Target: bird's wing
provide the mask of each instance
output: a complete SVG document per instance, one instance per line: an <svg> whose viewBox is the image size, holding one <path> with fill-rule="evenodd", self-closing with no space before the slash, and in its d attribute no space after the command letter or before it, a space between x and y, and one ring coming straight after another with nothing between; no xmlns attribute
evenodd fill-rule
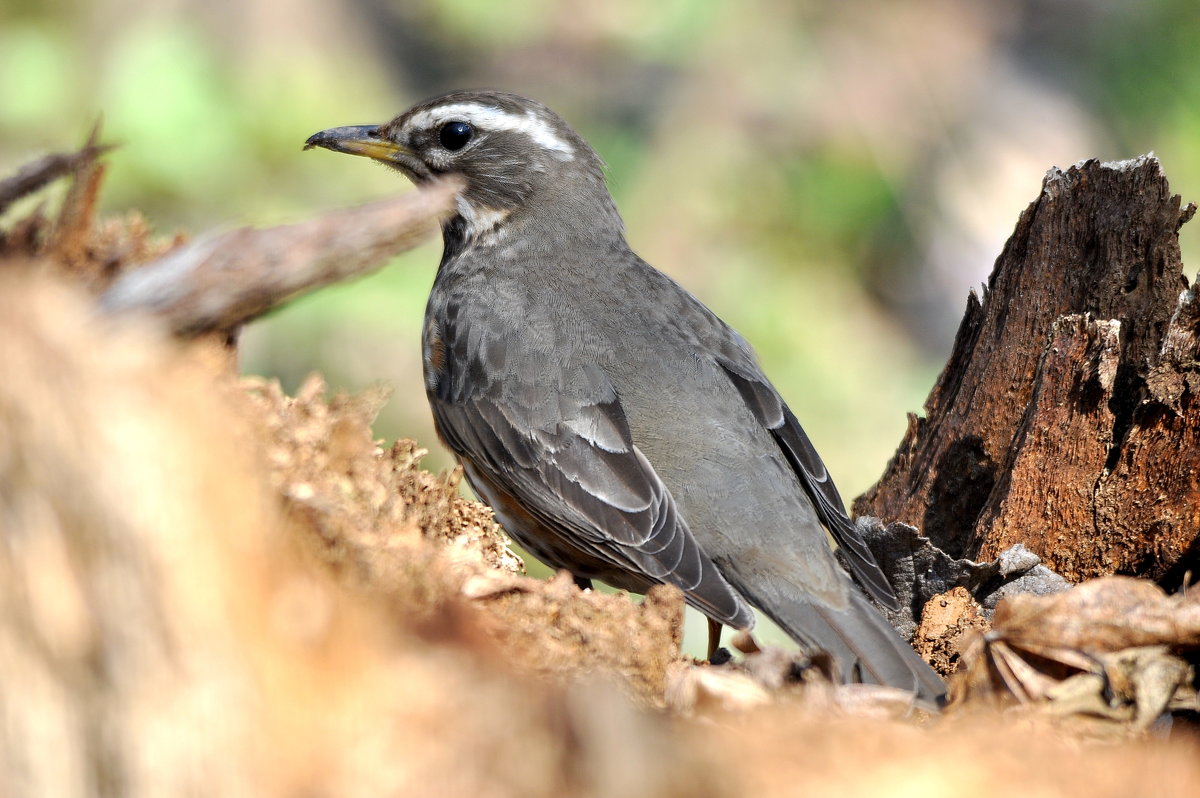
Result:
<svg viewBox="0 0 1200 798"><path fill-rule="evenodd" d="M536 519L543 534L558 535L568 548L577 548L622 570L645 576L648 582L671 583L682 589L689 602L714 619L741 629L753 626L752 612L696 542L665 484L633 442L625 413L610 379L595 365L559 366L555 390L546 391L548 361L544 356L534 361L492 344L464 353L466 369L445 368L435 385L430 385L430 400L439 431L450 447Z"/></svg>
<svg viewBox="0 0 1200 798"><path fill-rule="evenodd" d="M845 511L843 500L811 441L794 415L761 371L750 352L748 345L730 329L733 338L717 360L755 417L772 435L813 502L819 518L838 543L853 572L863 586L883 605L894 610L899 609L898 599L871 552Z"/></svg>

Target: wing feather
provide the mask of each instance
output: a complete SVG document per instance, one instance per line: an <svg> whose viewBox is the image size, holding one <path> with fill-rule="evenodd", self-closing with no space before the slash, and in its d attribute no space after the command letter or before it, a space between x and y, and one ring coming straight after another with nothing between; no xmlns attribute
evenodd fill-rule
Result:
<svg viewBox="0 0 1200 798"><path fill-rule="evenodd" d="M538 547L539 552L580 550L630 578L630 583L671 583L681 588L690 603L714 619L737 628L753 627L753 612L698 544L669 491L643 453L634 444L625 414L610 379L595 365L562 370L560 390L551 398L536 393L521 375L541 381L545 365L528 364L502 375L477 357L500 351L513 366L514 348L489 346L477 350L473 359L467 351L466 375L443 374L431 382L430 399L439 432L448 445L471 466L466 473L514 500L538 528L509 530L519 541L530 535L555 535L555 545ZM438 390L443 379L455 382L454 390ZM553 566L571 569L579 563L551 562ZM468 338L468 351L480 341Z"/></svg>
<svg viewBox="0 0 1200 798"><path fill-rule="evenodd" d="M813 503L820 519L840 546L855 576L877 601L893 610L899 609L898 599L867 545L844 509L844 503L829 473L811 441L792 412L751 359L747 357L739 362L724 358L719 359L720 364L758 421L770 431Z"/></svg>

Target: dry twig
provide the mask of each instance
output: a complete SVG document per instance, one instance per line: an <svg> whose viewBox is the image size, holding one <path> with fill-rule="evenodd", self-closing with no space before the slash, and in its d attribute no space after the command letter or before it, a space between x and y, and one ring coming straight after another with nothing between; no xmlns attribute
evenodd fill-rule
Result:
<svg viewBox="0 0 1200 798"><path fill-rule="evenodd" d="M72 173L88 162L94 161L101 155L113 149L113 145L98 145L99 123L96 124L83 148L73 153L52 153L27 164L19 169L14 175L0 181L0 214L14 202L33 193L57 179Z"/></svg>
<svg viewBox="0 0 1200 798"><path fill-rule="evenodd" d="M450 177L420 191L357 208L335 211L307 222L264 229L244 228L191 242L138 269L122 275L100 298L101 305L108 313L145 312L161 316L176 334L193 335L211 331L230 331L303 292L376 269L390 257L417 246L437 230L438 222L451 211L459 182Z"/></svg>

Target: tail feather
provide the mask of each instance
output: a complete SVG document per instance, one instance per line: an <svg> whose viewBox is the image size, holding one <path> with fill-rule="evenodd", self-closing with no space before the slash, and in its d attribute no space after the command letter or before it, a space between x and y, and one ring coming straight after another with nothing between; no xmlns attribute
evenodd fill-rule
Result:
<svg viewBox="0 0 1200 798"><path fill-rule="evenodd" d="M899 635L880 613L856 590L851 592L851 603L846 609L838 610L804 598L789 599L766 612L782 628L797 641L826 651L834 658L839 678L844 682L857 682L890 686L914 692L919 698L939 705L945 702L946 688L941 678Z"/></svg>

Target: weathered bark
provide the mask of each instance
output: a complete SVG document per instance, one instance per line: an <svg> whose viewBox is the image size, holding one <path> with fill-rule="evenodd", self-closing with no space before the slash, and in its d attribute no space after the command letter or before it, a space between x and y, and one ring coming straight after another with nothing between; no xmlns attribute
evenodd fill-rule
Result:
<svg viewBox="0 0 1200 798"><path fill-rule="evenodd" d="M1024 212L990 276L982 301L972 294L949 361L926 403L926 418L912 417L905 437L881 480L855 503L856 512L916 524L935 543L953 555L987 560L1014 543L1025 543L1052 568L1072 580L1113 573L1177 579L1197 559L1200 522L1200 340L1200 314L1182 271L1177 232L1195 210L1172 194L1156 160L1149 156L1118 163L1087 162L1046 175L1041 196Z"/></svg>
<svg viewBox="0 0 1200 798"><path fill-rule="evenodd" d="M188 243L147 264L122 275L100 298L101 306L110 313L147 312L161 317L174 332L184 335L230 331L297 296L335 282L376 271L390 257L413 248L437 232L439 222L451 212L460 181L448 177L422 190L357 208L335 211L299 224L262 229L245 228Z"/></svg>

